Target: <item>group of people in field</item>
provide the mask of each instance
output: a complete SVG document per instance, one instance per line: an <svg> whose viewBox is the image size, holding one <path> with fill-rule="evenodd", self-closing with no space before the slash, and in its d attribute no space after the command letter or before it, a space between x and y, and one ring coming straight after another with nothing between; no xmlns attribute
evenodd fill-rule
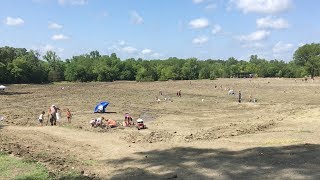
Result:
<svg viewBox="0 0 320 180"><path fill-rule="evenodd" d="M237 100L238 103L241 103L243 99L241 91L238 91L238 95ZM233 89L227 88L224 90L228 90L228 95L236 95L235 91ZM257 102L257 99L252 97L252 96L250 93L248 100L248 102L255 102L253 103ZM219 86L215 85L215 89L216 88ZM220 85L220 88L222 88L222 85Z"/></svg>
<svg viewBox="0 0 320 180"><path fill-rule="evenodd" d="M240 103L243 101L243 97L241 91L238 91L237 102ZM228 90L228 95L236 95L235 91L229 88L224 89L227 90ZM252 97L252 95L249 95L248 102L255 102L253 103L257 102L257 99ZM176 96L178 97L182 97L181 92L181 90L180 90L176 92ZM158 97L157 95L156 97L156 101L159 103L161 101ZM162 95L162 91L160 89L159 94L160 95ZM214 88L218 88L218 87L215 83ZM222 89L222 85L218 86ZM202 99L202 103L203 101L205 99ZM165 100L167 99L166 97Z"/></svg>
<svg viewBox="0 0 320 180"><path fill-rule="evenodd" d="M161 99L158 97L161 96L163 96L163 94L161 90L159 92L159 96L158 96L155 97L156 102L159 103L161 102ZM172 97L166 96L164 97L164 101L168 101L172 102L174 101L170 98ZM179 90L176 92L176 96L178 97L182 97L181 90Z"/></svg>
<svg viewBox="0 0 320 180"><path fill-rule="evenodd" d="M47 121L46 120L46 125L49 125L49 122L51 126L55 126L60 123L62 118L61 113L61 109L55 105L51 105L48 110ZM42 112L39 116L38 120L40 125L43 126L43 125L45 118L45 111L42 111ZM71 119L72 115L70 110L67 107L66 112L66 119L68 123L71 123Z"/></svg>
<svg viewBox="0 0 320 180"><path fill-rule="evenodd" d="M91 127L97 128L95 127L108 128L114 128L122 125L124 127L137 127L138 129L138 130L147 128L146 127L144 124L142 119L137 119L137 123L135 124L132 117L128 114L130 113L126 113L125 116L124 120L122 123L122 124L117 123L116 121L110 118L101 117L94 119L93 119L89 122L91 125Z"/></svg>
<svg viewBox="0 0 320 180"><path fill-rule="evenodd" d="M134 122L131 116L127 113L125 115L125 120L121 123L123 124L119 124L114 120L110 118L101 117L94 119L90 120L91 127L102 127L102 128L106 127L113 128L118 126L119 125L126 127L136 126L139 129L143 129L146 127L144 124L142 119L138 119L136 125ZM47 125L50 123L51 126L55 126L60 124L61 118L61 109L55 105L51 105L48 110L48 116L46 124ZM68 123L71 123L71 119L72 115L70 110L67 108L65 112L66 112L66 119ZM40 125L43 126L44 121L45 111L42 111L42 112L39 116L38 120ZM241 91L239 91L237 100L240 104L242 101L242 95ZM236 94L233 89L227 88L229 96L230 95L236 95ZM248 102L257 102L255 101L257 100L250 95L249 96ZM178 90L176 94L178 98L182 98L181 90ZM159 104L160 100L157 96L156 96L156 100ZM163 95L162 91L159 91L159 95ZM218 87L215 83L214 89L215 88L219 88ZM222 85L218 86L222 88ZM167 100L167 98L164 99ZM203 98L202 101L203 103Z"/></svg>
<svg viewBox="0 0 320 180"><path fill-rule="evenodd" d="M113 128L121 125L125 127L129 127L136 126L139 130L141 129L145 129L146 127L144 124L142 119L138 119L136 124L134 123L133 118L128 114L130 113L126 113L125 116L124 120L122 124L117 123L116 121L110 118L101 117L94 119L92 119L89 123L92 125L90 126L95 128L97 127L106 128L104 127ZM45 125L49 125L54 126L59 125L62 120L61 109L55 105L51 105L48 110L47 114L47 118L46 119L45 117L46 112L42 111L38 119L40 127L41 126ZM68 107L65 111L66 115L66 121L67 123L71 123L72 114L69 108ZM45 118L46 122L45 124Z"/></svg>
<svg viewBox="0 0 320 180"><path fill-rule="evenodd" d="M256 103L257 101L257 99L252 97L252 95L249 95L248 102L251 102ZM240 104L242 101L242 95L240 90L238 93L238 98L237 99Z"/></svg>
<svg viewBox="0 0 320 180"><path fill-rule="evenodd" d="M117 122L115 120L111 119L105 119L104 117L100 117L96 119L92 119L90 122L91 126L94 127L102 127L100 128L108 127L112 128L117 127Z"/></svg>

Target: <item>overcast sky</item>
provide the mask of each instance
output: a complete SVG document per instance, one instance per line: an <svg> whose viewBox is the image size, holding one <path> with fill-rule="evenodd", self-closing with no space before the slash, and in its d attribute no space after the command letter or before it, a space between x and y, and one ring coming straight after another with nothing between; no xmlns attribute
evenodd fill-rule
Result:
<svg viewBox="0 0 320 180"><path fill-rule="evenodd" d="M21 47L38 50L43 53L48 50L56 51L61 58L70 58L74 55L88 53L93 50L97 50L102 54L110 54L114 51L122 59L133 57L134 58L154 59L158 58L162 59L170 57L186 58L195 57L201 59L226 59L230 57L247 60L250 55L256 54L260 57L270 59L281 59L290 62L293 53L298 47L306 43L319 42L320 38L319 8L320 0L187 0L2 0L0 8L0 46L6 46Z"/></svg>

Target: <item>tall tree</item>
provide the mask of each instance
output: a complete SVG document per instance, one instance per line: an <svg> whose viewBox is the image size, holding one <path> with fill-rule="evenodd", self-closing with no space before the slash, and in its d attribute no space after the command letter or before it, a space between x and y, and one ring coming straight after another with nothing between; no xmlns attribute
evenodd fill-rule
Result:
<svg viewBox="0 0 320 180"><path fill-rule="evenodd" d="M306 44L300 47L295 51L294 56L294 62L298 65L305 66L308 72L311 76L312 79L318 72L319 74L320 62L320 44L318 43L314 43L310 44Z"/></svg>
<svg viewBox="0 0 320 180"><path fill-rule="evenodd" d="M191 59L187 59L182 67L181 71L183 78L183 79L188 80L193 80L198 78L199 76L199 69L198 62L196 58L189 58Z"/></svg>
<svg viewBox="0 0 320 180"><path fill-rule="evenodd" d="M63 64L60 58L55 52L51 51L47 51L45 55L43 57L49 64L49 74L48 76L50 81L60 81L64 80L64 69Z"/></svg>

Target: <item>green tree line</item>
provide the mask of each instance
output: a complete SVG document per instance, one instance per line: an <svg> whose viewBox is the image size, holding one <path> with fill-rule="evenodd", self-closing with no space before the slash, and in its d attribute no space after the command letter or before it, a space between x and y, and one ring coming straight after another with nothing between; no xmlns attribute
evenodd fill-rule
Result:
<svg viewBox="0 0 320 180"><path fill-rule="evenodd" d="M268 60L260 58L256 55L251 55L249 59L245 60L241 60L231 57L226 60L215 59L199 60L195 58L182 59L173 57L163 60L156 59L152 60L135 59L133 58L122 60L114 53L110 55L102 55L97 51L93 51L87 54L71 57L73 58L62 60L54 51L48 51L42 58L38 52L23 48L5 47L0 47L0 83L43 83L63 81L79 81L83 82L92 81L112 81L119 80L144 81L188 80L224 78L228 78L238 73L252 73L259 77L275 77L296 78L310 75L311 77L318 76L320 71L320 44L313 43L304 45L298 48L293 55L293 59L288 62L281 60Z"/></svg>

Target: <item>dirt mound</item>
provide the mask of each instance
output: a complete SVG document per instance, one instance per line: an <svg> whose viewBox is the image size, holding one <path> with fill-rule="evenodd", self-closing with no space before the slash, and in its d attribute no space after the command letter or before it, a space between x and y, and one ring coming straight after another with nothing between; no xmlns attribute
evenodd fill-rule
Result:
<svg viewBox="0 0 320 180"><path fill-rule="evenodd" d="M260 124L255 124L248 127L244 126L245 125L240 125L233 123L232 123L228 126L222 126L211 128L210 129L185 136L185 141L190 142L188 141L201 140L210 140L222 138L226 138L232 136L237 136L245 134L251 134L256 133L260 131L263 131L274 126L275 122L272 120L268 121L268 122Z"/></svg>
<svg viewBox="0 0 320 180"><path fill-rule="evenodd" d="M144 122L147 122L155 120L156 116L151 113L145 110L140 114L140 118L144 120Z"/></svg>
<svg viewBox="0 0 320 180"><path fill-rule="evenodd" d="M172 138L172 134L168 132L164 131L156 132L157 131L152 131L151 133L144 137L144 140L147 142L155 142L166 141Z"/></svg>
<svg viewBox="0 0 320 180"><path fill-rule="evenodd" d="M139 132L130 132L125 136L121 138L125 140L125 141L133 143L144 143L149 142L147 143L161 142L165 142L169 140L173 137L173 134L170 133L165 131L153 131L147 134L143 134Z"/></svg>

